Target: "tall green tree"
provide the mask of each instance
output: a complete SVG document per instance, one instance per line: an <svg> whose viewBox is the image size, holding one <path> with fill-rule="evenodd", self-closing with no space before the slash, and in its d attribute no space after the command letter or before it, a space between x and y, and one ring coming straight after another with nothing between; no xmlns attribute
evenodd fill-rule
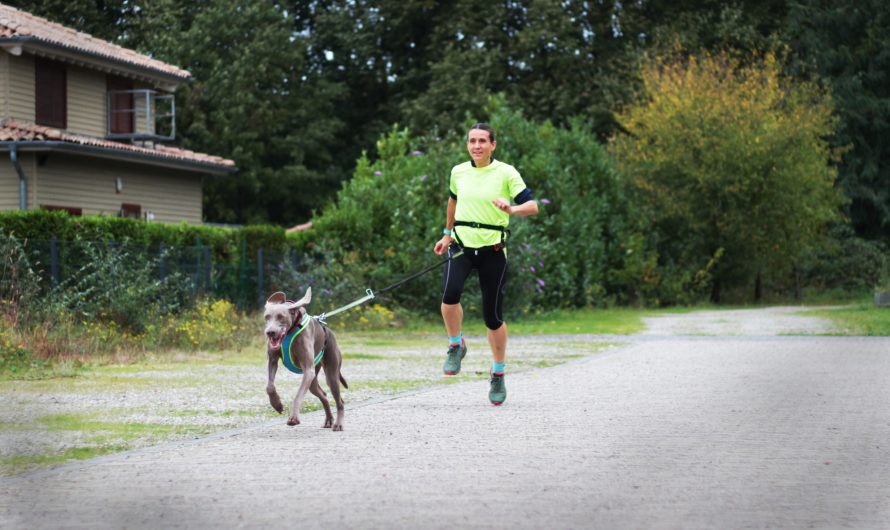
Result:
<svg viewBox="0 0 890 530"><path fill-rule="evenodd" d="M839 170L839 179L845 193L851 200L848 210L850 219L860 235L890 243L890 144L886 141L890 133L890 4L877 0L843 3L820 0L804 0L793 4L788 21L787 38L801 61L796 71L802 74L814 74L830 82L840 119L835 144L848 147Z"/></svg>
<svg viewBox="0 0 890 530"><path fill-rule="evenodd" d="M428 72L425 89L416 96L399 102L405 121L418 131L457 130L467 113L477 115L484 105L487 93L505 93L511 105L522 109L532 119L567 125L573 116L586 116L601 137L612 131L611 109L617 104L628 100L633 88L633 67L643 21L641 3L568 1L559 3L543 0L486 4L480 12L477 2L457 0L441 22L434 26L427 55Z"/></svg>
<svg viewBox="0 0 890 530"><path fill-rule="evenodd" d="M287 10L292 13L295 31L307 39L307 72L342 90L337 99L336 115L345 125L338 136L337 152L349 165L350 170L363 151L374 150L377 139L395 123L406 123L399 111L399 102L425 90L431 35L436 25L447 19L454 2L426 0L397 1L392 0L321 0L313 2L291 2Z"/></svg>
<svg viewBox="0 0 890 530"><path fill-rule="evenodd" d="M742 2L727 2L720 0L649 0L644 3L643 9L649 30L647 37L647 51L654 54L669 52L677 45L687 50L739 50L749 52L774 49L780 45L780 37L790 4L789 0L749 0Z"/></svg>
<svg viewBox="0 0 890 530"><path fill-rule="evenodd" d="M716 259L711 285L711 299L719 303L726 288L752 288L757 298L764 274L778 280L790 278L805 252L818 242L827 223L836 217L842 196L834 187L836 170L832 164L838 154L827 142L835 127L829 96L815 84L797 82L781 75L781 65L771 53L762 60L742 61L727 54L702 53L686 58L651 59L641 71L646 90L644 98L619 116L628 133L615 137L609 148L630 184L650 232L665 275L701 270Z"/></svg>
<svg viewBox="0 0 890 530"><path fill-rule="evenodd" d="M321 208L319 197L327 197L336 189L342 176L326 171L336 156L333 139L343 123L336 117L334 103L338 93L337 88L307 72L306 39L293 31L292 21L283 7L271 2L235 2L212 0L188 13L192 18L177 16L177 5L146 4L141 22L151 31L142 30L142 48L155 50L158 57L189 69L195 80L179 88L178 97L183 102L179 115L184 147L232 157L241 170L236 174L205 183L205 214L208 220L245 223L266 221L288 224L308 219L313 208Z"/></svg>

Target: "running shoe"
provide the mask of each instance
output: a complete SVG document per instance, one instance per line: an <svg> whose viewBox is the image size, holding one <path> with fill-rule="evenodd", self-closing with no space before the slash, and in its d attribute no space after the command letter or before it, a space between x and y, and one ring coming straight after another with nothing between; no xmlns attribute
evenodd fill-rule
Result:
<svg viewBox="0 0 890 530"><path fill-rule="evenodd" d="M496 406L502 405L506 398L506 388L504 380L504 374L497 374L491 373L489 398L491 403Z"/></svg>
<svg viewBox="0 0 890 530"><path fill-rule="evenodd" d="M465 341L462 339L460 345L450 345L447 352L447 357L443 369L445 375L457 375L461 369L461 362L467 352Z"/></svg>

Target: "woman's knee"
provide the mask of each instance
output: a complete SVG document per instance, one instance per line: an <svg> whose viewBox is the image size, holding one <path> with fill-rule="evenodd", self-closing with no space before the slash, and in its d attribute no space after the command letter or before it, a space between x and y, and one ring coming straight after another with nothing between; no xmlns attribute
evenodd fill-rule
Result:
<svg viewBox="0 0 890 530"><path fill-rule="evenodd" d="M486 312L484 315L484 320L487 328L492 331L495 331L500 328L503 324L503 320L499 319L496 314Z"/></svg>
<svg viewBox="0 0 890 530"><path fill-rule="evenodd" d="M444 295L443 293L442 303L448 305L452 305L460 303L461 297L461 292L457 291L445 290Z"/></svg>

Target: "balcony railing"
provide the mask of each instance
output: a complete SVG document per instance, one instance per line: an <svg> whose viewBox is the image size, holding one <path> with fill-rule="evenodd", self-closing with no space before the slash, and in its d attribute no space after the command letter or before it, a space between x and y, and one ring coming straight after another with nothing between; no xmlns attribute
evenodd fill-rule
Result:
<svg viewBox="0 0 890 530"><path fill-rule="evenodd" d="M173 94L162 93L149 89L134 89L130 90L112 90L107 92L107 115L106 138L111 139L122 139L140 141L171 141L175 139L175 98Z"/></svg>

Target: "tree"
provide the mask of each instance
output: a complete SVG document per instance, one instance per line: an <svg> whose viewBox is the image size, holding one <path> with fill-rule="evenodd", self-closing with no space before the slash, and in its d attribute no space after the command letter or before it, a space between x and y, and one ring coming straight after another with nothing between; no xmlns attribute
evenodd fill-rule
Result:
<svg viewBox="0 0 890 530"><path fill-rule="evenodd" d="M440 12L441 20L433 26L424 57L425 75L418 78L423 86L399 101L403 121L417 131L456 131L462 126L465 114L478 115L485 103L487 94L503 93L512 107L522 109L530 119L567 126L573 117L586 116L602 139L613 130L612 107L629 99L634 85L633 67L643 23L641 3L605 2L554 2L547 0L485 4L484 16L479 16L478 2L456 0L450 9Z"/></svg>
<svg viewBox="0 0 890 530"><path fill-rule="evenodd" d="M767 49L777 49L781 43L779 38L789 7L788 0L748 0L744 2L729 2L713 0L648 0L644 5L649 31L647 51L654 54L668 53L678 44L684 49L727 50L731 49L749 52Z"/></svg>
<svg viewBox="0 0 890 530"><path fill-rule="evenodd" d="M230 157L239 167L238 173L204 182L205 219L233 223L268 222L287 224L308 220L314 208L321 208L346 174L336 170L336 136L343 127L335 106L341 92L338 87L312 74L307 63L307 38L295 33L291 16L275 2L235 2L212 0L183 4L169 0L157 0L142 7L130 35L130 44L161 59L185 67L194 77L177 91L177 121L183 147Z"/></svg>
<svg viewBox="0 0 890 530"><path fill-rule="evenodd" d="M641 208L659 255L659 264L667 274L703 269L709 261L720 258L712 272L711 299L718 303L725 288L755 286L756 292L765 276L779 279L790 275L803 253L817 241L826 223L835 218L842 199L834 186L838 152L826 143L835 126L829 95L816 84L795 81L781 75L781 65L774 55L766 54L763 60L703 52L683 59L682 55L649 59L641 71L646 97L618 116L628 133L614 137L609 148Z"/></svg>
<svg viewBox="0 0 890 530"><path fill-rule="evenodd" d="M798 74L819 76L830 83L840 120L834 143L840 146L851 146L839 168L839 180L846 194L851 200L848 210L850 219L858 234L870 239L879 239L890 244L890 145L886 140L890 132L890 4L877 0L867 0L851 3L828 2L823 0L805 0L794 3L788 18L787 38L800 60L795 69Z"/></svg>

